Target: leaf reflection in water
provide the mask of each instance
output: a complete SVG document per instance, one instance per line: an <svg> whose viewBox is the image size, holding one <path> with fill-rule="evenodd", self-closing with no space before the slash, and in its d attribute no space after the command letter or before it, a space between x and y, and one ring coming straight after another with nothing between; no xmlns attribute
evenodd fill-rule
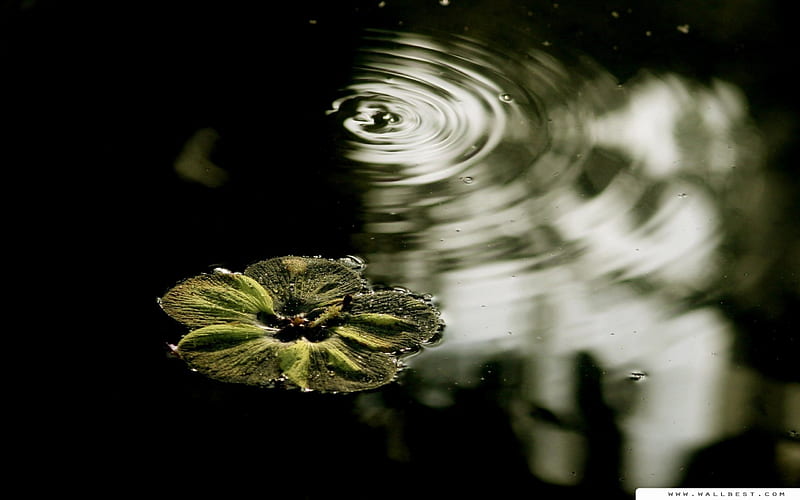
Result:
<svg viewBox="0 0 800 500"><path fill-rule="evenodd" d="M727 222L732 211L748 211L735 200L742 187L758 176L761 159L759 140L748 120L745 97L732 85L718 81L707 87L674 75L643 74L621 88L608 73L588 63L566 63L539 49L517 54L469 39L380 32L367 38L352 80L328 113L343 126L342 154L349 180L363 186L364 228L354 243L370 262L370 278L432 291L444 310L449 332L442 344L411 364L424 382L423 397L441 402L450 384L478 384L481 364L506 355L523 360L525 374L510 406L519 409L515 424L521 440L530 444L530 469L545 481L573 485L584 476L587 437L579 426L566 428L530 417L530 407L541 407L569 422L577 415L575 359L578 352L590 353L612 381L601 384L604 397L616 416L627 450L620 458L627 488L675 484L690 450L720 437L726 430L722 416L727 395L724 377L732 369L732 326L713 305L725 291L732 258L724 249L735 229ZM633 373L647 373L634 383L618 384Z"/></svg>

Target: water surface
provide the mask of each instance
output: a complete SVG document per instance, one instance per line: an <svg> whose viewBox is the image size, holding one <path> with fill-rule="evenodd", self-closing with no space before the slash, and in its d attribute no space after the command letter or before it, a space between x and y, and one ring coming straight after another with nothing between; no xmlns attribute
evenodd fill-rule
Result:
<svg viewBox="0 0 800 500"><path fill-rule="evenodd" d="M523 444L529 469L540 479L558 485L601 484L631 492L637 487L673 485L681 483L693 452L751 425L753 413L735 409L751 405L758 377L740 363L735 346L737 330L720 306L728 296L756 284L769 265L769 255L736 253L744 236L741 226L769 196L762 173L764 150L748 112L747 97L734 85L721 80L700 83L676 74L641 72L624 85L586 58L562 58L545 47L503 46L466 36L380 31L367 35L357 57L352 80L327 112L341 130L340 154L346 168L340 181L359 188L365 225L353 240L373 279L431 292L443 308L448 326L442 342L410 362L419 383L410 389L423 404L439 408L456 405L454 388L482 387L489 362L516 376L497 381L515 434ZM773 431L788 433L792 412L771 416Z"/></svg>

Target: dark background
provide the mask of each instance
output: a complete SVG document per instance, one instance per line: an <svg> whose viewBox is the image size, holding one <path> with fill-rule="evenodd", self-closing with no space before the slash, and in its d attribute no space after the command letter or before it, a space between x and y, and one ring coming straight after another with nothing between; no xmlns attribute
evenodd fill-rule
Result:
<svg viewBox="0 0 800 500"><path fill-rule="evenodd" d="M6 192L22 194L22 212L38 211L34 222L9 210L10 222L41 255L39 267L57 275L54 292L69 304L46 334L54 361L42 370L44 381L26 396L41 406L50 438L28 448L24 464L54 473L57 483L82 490L100 487L113 498L124 492L238 492L316 498L338 490L357 498L450 495L485 487L502 499L519 486L538 493L551 491L528 476L502 412L481 393L463 393L450 415L415 406L403 389L389 388L380 396L403 426L414 461L389 460L384 427L359 422L351 396L263 392L204 381L167 356L165 342L177 340L183 331L159 310L155 300L178 280L221 265L238 271L254 260L285 254L339 256L353 252L349 238L359 225L356 193L329 182L337 167L331 123L324 116L338 87L347 83L361 28L434 29L501 39L529 32L531 39L587 54L623 82L643 68L676 72L705 83L719 77L743 88L767 147L767 167L784 189L778 214L767 222L786 236L774 244L779 264L764 285L770 304L731 304L731 314L753 334L744 338L752 363L779 379L796 379L797 337L785 334L797 323L797 280L790 242L798 241L797 116L793 18L789 2L744 0L732 1L617 2L451 1L449 6L430 1L318 1L286 2L190 1L158 2L29 0L3 3L1 56L10 85L5 92L13 133L7 144L23 153L9 162L7 175L23 174L25 180L8 182ZM180 180L171 164L193 131L213 126L222 136L213 159L230 173L231 181L217 190ZM481 432L459 426L479 419Z"/></svg>

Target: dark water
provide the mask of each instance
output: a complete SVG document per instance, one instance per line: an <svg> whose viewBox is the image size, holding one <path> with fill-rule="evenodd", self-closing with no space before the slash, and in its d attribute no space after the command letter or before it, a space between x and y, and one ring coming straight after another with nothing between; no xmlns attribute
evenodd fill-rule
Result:
<svg viewBox="0 0 800 500"><path fill-rule="evenodd" d="M798 482L799 365L796 327L800 269L796 168L796 95L787 69L789 25L778 4L739 2L716 6L523 2L308 2L266 8L214 2L169 5L24 3L9 57L38 55L25 87L49 113L58 158L96 184L73 223L87 243L76 246L81 260L115 288L90 294L106 326L90 336L89 359L58 384L64 398L57 410L75 415L77 426L64 426L59 456L87 446L93 459L78 463L68 481L86 486L108 478L119 488L151 488L165 477L169 491L235 493L252 490L292 497L428 498L486 491L494 497L576 495L599 491L625 498L642 486L782 486ZM158 309L154 299L179 280L220 266L239 271L253 261L285 254L364 257L370 280L433 295L448 323L442 341L412 358L400 382L366 395L331 395L267 391L215 383L190 372L163 347L185 332Z"/></svg>

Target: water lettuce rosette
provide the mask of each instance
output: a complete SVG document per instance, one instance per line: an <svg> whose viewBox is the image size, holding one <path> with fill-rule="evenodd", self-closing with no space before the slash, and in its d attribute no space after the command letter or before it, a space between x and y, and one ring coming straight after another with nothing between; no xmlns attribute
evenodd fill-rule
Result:
<svg viewBox="0 0 800 500"><path fill-rule="evenodd" d="M247 267L243 273L220 271L187 279L169 290L160 300L161 307L169 316L193 329L177 343L176 352L193 369L215 380L259 386L280 385L324 392L350 392L376 388L392 381L401 367L400 357L415 351L435 337L442 327L439 313L429 301L410 293L397 290L373 290L358 270L342 261L328 259L288 256L258 262Z"/></svg>

